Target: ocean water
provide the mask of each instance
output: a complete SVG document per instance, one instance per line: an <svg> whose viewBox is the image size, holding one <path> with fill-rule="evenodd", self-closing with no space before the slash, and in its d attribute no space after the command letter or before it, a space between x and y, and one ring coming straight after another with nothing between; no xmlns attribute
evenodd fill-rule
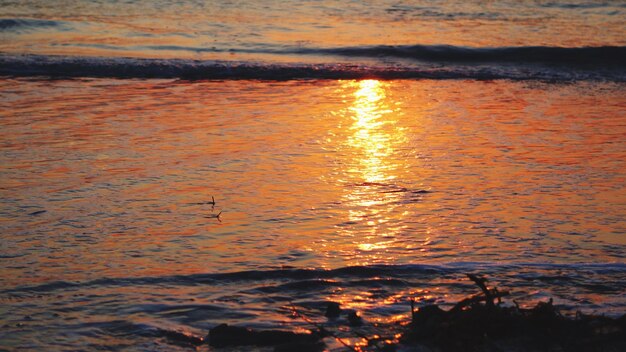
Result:
<svg viewBox="0 0 626 352"><path fill-rule="evenodd" d="M171 336L174 331L201 337L220 322L264 329L307 330L312 325L293 316L292 305L315 322L329 324L323 314L328 300L361 312L366 322L357 333L376 334L372 324L407 320L411 296L421 305L435 303L448 307L476 290L464 275L480 272L524 306L553 298L565 315L581 311L616 316L626 313L626 85L626 6L623 1L258 1L0 1L0 327L0 350L190 350ZM352 345L363 342L353 330L340 328ZM337 342L326 339L330 350L343 350Z"/></svg>

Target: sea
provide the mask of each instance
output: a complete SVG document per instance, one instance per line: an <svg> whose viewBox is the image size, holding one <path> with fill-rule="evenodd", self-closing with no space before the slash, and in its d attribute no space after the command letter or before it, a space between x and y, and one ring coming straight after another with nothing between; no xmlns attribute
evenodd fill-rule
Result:
<svg viewBox="0 0 626 352"><path fill-rule="evenodd" d="M308 331L322 325L344 337L346 344L370 351L363 336L391 330L410 319L410 299L419 307L435 303L447 309L478 290L465 274L485 275L490 286L511 292L501 304L528 307L551 300L563 315L594 314L616 317L626 313L626 2L619 0L507 0L503 1L379 0L183 1L165 0L1 0L0 7L0 351L245 351L251 348L213 349L207 344L189 345L181 335L203 338L211 328L223 323L257 329ZM329 301L359 313L365 324L354 328L323 316ZM347 347L332 338L325 339L329 351L342 351Z"/></svg>

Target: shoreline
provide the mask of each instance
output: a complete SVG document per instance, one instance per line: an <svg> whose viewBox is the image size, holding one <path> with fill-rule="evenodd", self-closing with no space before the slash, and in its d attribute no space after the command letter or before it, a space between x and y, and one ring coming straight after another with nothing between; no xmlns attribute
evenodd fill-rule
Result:
<svg viewBox="0 0 626 352"><path fill-rule="evenodd" d="M371 323L364 320L356 310L341 308L339 303L329 301L324 315L328 321L320 323L301 313L295 305L291 304L292 316L306 323L310 327L309 332L281 330L256 330L244 327L219 324L211 329L205 338L166 330L161 336L172 342L192 346L208 345L219 350L243 347L272 348L275 352L290 351L326 351L329 344L351 351L397 351L401 350L443 352L466 351L623 351L626 347L626 313L615 319L601 315L588 315L578 312L574 318L562 315L551 299L547 302L539 302L532 308L521 308L518 302L513 300L514 306L503 304L503 298L510 296L508 291L486 286L488 281L484 276L466 274L478 287L480 292L467 297L448 310L443 310L439 305L433 304L416 308L414 299L410 298L410 320L391 323Z"/></svg>

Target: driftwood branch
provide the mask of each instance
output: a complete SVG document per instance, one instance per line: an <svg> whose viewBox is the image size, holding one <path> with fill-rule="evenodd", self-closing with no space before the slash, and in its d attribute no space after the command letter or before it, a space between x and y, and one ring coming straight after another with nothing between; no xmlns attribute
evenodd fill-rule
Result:
<svg viewBox="0 0 626 352"><path fill-rule="evenodd" d="M457 303L450 311L455 312L459 311L468 306L488 300L483 294L478 294L462 300ZM499 299L506 296L510 295L509 291L501 291L489 294L492 299L496 298Z"/></svg>
<svg viewBox="0 0 626 352"><path fill-rule="evenodd" d="M483 294L477 294L470 297L462 300L457 303L451 310L451 312L456 312L464 309L465 307L482 302L485 302L488 308L494 308L495 306L494 300L498 299L498 303L501 303L501 298L510 295L510 291L500 291L496 288L489 289L486 285L487 279L481 276L471 274L467 274L468 278L474 282L481 290Z"/></svg>
<svg viewBox="0 0 626 352"><path fill-rule="evenodd" d="M494 303L493 301L494 299L490 291L486 286L485 284L488 280L486 278L477 276L472 274L467 274L468 278L474 282L482 291L485 296L485 301L487 306L492 308L494 307Z"/></svg>

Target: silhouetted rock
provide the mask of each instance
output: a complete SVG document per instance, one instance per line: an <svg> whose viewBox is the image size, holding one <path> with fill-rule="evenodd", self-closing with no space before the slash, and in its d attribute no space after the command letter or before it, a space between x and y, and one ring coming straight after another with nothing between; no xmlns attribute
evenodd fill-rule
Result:
<svg viewBox="0 0 626 352"><path fill-rule="evenodd" d="M422 307L415 311L412 316L412 323L417 324L431 323L439 321L444 318L447 312L446 312L436 305L429 305Z"/></svg>
<svg viewBox="0 0 626 352"><path fill-rule="evenodd" d="M312 334L297 333L286 331L273 330L257 331L248 328L229 326L226 324L222 324L210 329L208 339L210 345L214 347L239 346L246 346L250 345L263 346L269 346L305 344L309 344L313 345L320 342L320 337L316 335Z"/></svg>
<svg viewBox="0 0 626 352"><path fill-rule="evenodd" d="M328 302L327 308L326 309L325 316L329 318L338 318L341 313L341 311L340 304L336 302Z"/></svg>
<svg viewBox="0 0 626 352"><path fill-rule="evenodd" d="M363 320L356 311L353 311L349 313L347 318L350 326L360 326L363 324Z"/></svg>
<svg viewBox="0 0 626 352"><path fill-rule="evenodd" d="M312 342L294 342L278 345L274 348L274 352L319 352L324 351L325 347L324 343L322 341Z"/></svg>

